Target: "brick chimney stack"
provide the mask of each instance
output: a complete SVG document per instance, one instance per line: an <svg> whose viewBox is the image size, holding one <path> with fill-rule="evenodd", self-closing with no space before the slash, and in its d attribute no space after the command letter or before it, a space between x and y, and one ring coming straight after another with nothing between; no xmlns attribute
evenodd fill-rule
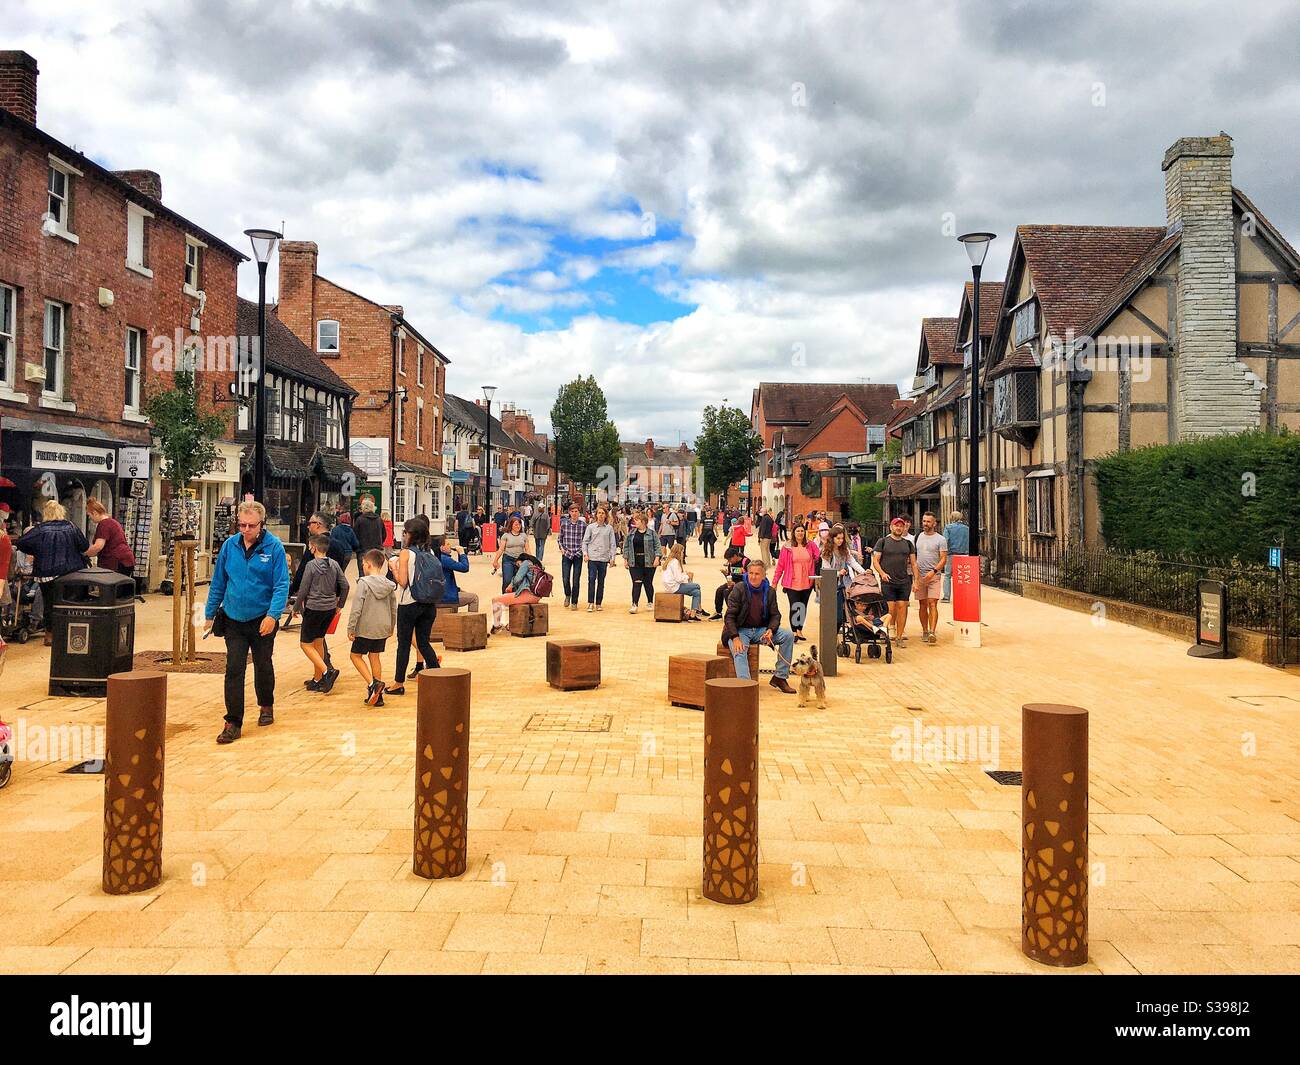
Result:
<svg viewBox="0 0 1300 1065"><path fill-rule="evenodd" d="M31 125L36 125L38 68L35 58L23 51L6 50L0 52L0 106Z"/></svg>
<svg viewBox="0 0 1300 1065"><path fill-rule="evenodd" d="M1175 375L1177 428L1180 438L1214 435L1258 427L1260 419L1259 382L1237 358L1238 307L1237 302L1236 255L1231 167L1232 139L1222 132L1218 136L1180 138L1166 152L1162 166L1165 174L1168 232L1182 231L1176 293Z"/></svg>
<svg viewBox="0 0 1300 1065"><path fill-rule="evenodd" d="M115 176L121 179L142 193L160 202L162 198L161 177L156 171L143 169L134 169L130 170L114 171Z"/></svg>
<svg viewBox="0 0 1300 1065"><path fill-rule="evenodd" d="M650 460L654 458L655 452L655 446L652 438L648 438L645 443L644 448L647 459Z"/></svg>
<svg viewBox="0 0 1300 1065"><path fill-rule="evenodd" d="M314 351L316 347L314 332L315 320L314 296L318 254L318 244L308 241L282 241L279 246L279 289L276 315L301 341Z"/></svg>

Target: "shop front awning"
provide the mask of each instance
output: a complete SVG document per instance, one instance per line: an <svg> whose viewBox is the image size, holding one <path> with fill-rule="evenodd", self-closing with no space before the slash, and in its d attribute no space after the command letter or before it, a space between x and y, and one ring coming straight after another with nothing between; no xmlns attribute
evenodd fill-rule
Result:
<svg viewBox="0 0 1300 1065"><path fill-rule="evenodd" d="M395 467L396 471L400 473L410 473L420 476L447 481L451 480L448 474L434 467L406 462L398 462Z"/></svg>

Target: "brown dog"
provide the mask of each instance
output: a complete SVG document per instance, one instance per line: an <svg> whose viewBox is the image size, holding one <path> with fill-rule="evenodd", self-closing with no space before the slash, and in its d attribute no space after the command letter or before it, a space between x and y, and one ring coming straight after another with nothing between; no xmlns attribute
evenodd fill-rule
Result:
<svg viewBox="0 0 1300 1065"><path fill-rule="evenodd" d="M827 708L825 679L818 658L816 645L812 645L810 653L801 654L791 665L791 671L799 677L798 706L803 708L807 703L810 689L815 691L818 708Z"/></svg>

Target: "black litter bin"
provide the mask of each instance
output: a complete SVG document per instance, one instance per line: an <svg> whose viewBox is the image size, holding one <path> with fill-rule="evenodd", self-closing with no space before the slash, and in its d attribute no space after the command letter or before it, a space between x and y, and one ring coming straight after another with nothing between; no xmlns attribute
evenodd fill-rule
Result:
<svg viewBox="0 0 1300 1065"><path fill-rule="evenodd" d="M46 609L52 633L52 648L48 691L50 696L105 696L109 674L131 670L134 652L135 583L133 579L106 569L90 568L65 575L45 585Z"/></svg>

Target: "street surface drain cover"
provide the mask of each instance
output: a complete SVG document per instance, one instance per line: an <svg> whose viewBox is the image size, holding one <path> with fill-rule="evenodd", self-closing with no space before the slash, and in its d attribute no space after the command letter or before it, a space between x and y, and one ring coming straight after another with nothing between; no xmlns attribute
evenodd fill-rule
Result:
<svg viewBox="0 0 1300 1065"><path fill-rule="evenodd" d="M524 727L524 731L588 733L606 733L610 731L613 716L609 714L582 714L546 713L532 715Z"/></svg>
<svg viewBox="0 0 1300 1065"><path fill-rule="evenodd" d="M65 774L80 775L85 775L102 774L104 770L104 763L102 759L95 759L79 763L61 772Z"/></svg>
<svg viewBox="0 0 1300 1065"><path fill-rule="evenodd" d="M1022 771L1009 771L995 770L986 772L996 783L1006 786L1022 786Z"/></svg>

